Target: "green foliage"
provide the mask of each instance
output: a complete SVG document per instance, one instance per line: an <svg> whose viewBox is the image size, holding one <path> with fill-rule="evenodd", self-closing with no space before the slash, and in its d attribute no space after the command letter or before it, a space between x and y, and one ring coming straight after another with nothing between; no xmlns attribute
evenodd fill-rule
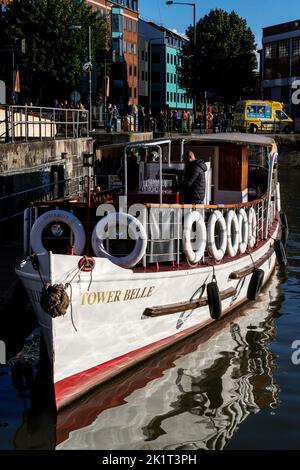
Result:
<svg viewBox="0 0 300 470"><path fill-rule="evenodd" d="M193 27L188 28L187 34L190 41L185 46L182 53L182 64L178 69L180 85L187 88L191 96L198 95L206 91L216 94L217 99L222 98L228 102L238 100L245 88L250 89L255 83L255 68L257 64L255 52L256 47L254 35L244 19L240 17L233 11L229 13L221 9L217 9L212 11L197 23L196 28L197 45L195 49L193 38Z"/></svg>
<svg viewBox="0 0 300 470"><path fill-rule="evenodd" d="M22 93L41 104L52 105L53 98L63 98L74 87L80 88L82 73L82 63L88 60L88 26L92 27L92 59L96 55L98 50L107 45L108 29L107 21L101 18L82 0L13 0L8 6L6 15L1 19L1 44L19 43L22 38L26 38L26 54L17 53L16 60L20 70ZM5 76L7 70L11 71L11 53L1 53L0 75ZM73 25L80 25L81 29L69 29ZM10 78L6 77L10 83Z"/></svg>

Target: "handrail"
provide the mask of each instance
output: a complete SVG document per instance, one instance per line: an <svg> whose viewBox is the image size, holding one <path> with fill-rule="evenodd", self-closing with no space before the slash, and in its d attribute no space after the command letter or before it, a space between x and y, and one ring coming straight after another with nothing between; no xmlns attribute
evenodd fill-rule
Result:
<svg viewBox="0 0 300 470"><path fill-rule="evenodd" d="M153 204L149 203L144 205L148 208L174 208L201 209L232 209L236 208L247 207L260 204L261 203L267 200L267 196L262 197L264 198L257 199L249 202L236 204L230 204L208 205L204 205L182 204Z"/></svg>
<svg viewBox="0 0 300 470"><path fill-rule="evenodd" d="M23 106L13 105L6 107L6 116L5 120L1 120L1 125L5 124L5 131L0 136L2 140L5 138L6 142L22 141L35 140L41 140L50 138L55 139L64 134L66 138L78 138L84 128L88 134L88 111L85 109L40 107L30 106Z"/></svg>

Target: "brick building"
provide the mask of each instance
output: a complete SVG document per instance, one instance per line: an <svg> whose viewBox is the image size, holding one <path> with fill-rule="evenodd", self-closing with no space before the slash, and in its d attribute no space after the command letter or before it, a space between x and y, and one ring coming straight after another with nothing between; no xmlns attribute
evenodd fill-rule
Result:
<svg viewBox="0 0 300 470"><path fill-rule="evenodd" d="M116 62L112 68L110 93L112 100L116 102L121 110L126 110L127 105L138 104L138 21L139 17L138 0L87 0L88 4L102 16L107 16L111 29L111 34L112 46L116 53Z"/></svg>

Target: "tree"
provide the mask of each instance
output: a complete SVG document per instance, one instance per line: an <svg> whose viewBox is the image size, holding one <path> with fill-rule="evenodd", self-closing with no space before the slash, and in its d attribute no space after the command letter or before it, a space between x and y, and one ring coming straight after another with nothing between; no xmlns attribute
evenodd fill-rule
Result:
<svg viewBox="0 0 300 470"><path fill-rule="evenodd" d="M214 9L196 24L196 34L197 42L195 51L193 36L194 30L192 26L186 31L189 41L185 44L181 56L181 64L178 69L180 85L186 88L192 97L206 91L215 94L228 102L237 101L245 88L251 88L255 82L255 70L257 63L255 52L256 47L254 35L244 19L240 17L233 11L229 13L221 9Z"/></svg>
<svg viewBox="0 0 300 470"><path fill-rule="evenodd" d="M96 56L98 50L107 46L108 28L107 22L91 9L84 0L25 0L13 0L8 4L6 13L1 20L1 44L18 44L24 37L26 41L26 54L17 53L16 62L20 71L22 93L42 104L51 104L54 98L65 97L72 88L80 86L82 75L82 63L88 61L88 27L91 26L92 32L92 42L93 48L92 57ZM6 59L0 61L0 74L4 75L12 69L11 54L6 52L0 55ZM71 30L72 25L81 26L81 29ZM7 84L12 82L7 76Z"/></svg>

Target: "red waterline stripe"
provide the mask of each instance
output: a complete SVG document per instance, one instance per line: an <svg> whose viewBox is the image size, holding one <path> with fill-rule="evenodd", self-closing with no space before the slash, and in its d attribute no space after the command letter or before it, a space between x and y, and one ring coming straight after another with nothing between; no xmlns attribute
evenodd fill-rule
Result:
<svg viewBox="0 0 300 470"><path fill-rule="evenodd" d="M54 385L55 391L56 405L58 410L64 407L88 391L100 384L112 378L123 371L141 361L154 354L173 343L201 329L213 321L209 319L204 322L196 325L181 332L138 349L131 351L126 354L113 359L109 361L68 377L59 381Z"/></svg>

